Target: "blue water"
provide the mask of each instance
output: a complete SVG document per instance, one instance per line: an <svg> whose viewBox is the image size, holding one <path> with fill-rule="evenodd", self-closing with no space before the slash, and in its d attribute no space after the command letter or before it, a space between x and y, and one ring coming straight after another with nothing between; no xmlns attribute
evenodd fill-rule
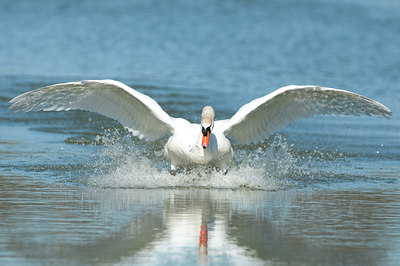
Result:
<svg viewBox="0 0 400 266"><path fill-rule="evenodd" d="M400 89L400 2L371 0L240 1L12 1L2 0L0 7L0 264L202 264L295 264L397 265L400 258L400 132ZM366 117L317 117L300 120L279 131L263 143L245 146L234 144L235 159L226 176L216 171L199 167L170 176L163 150L166 139L148 142L133 137L117 122L99 115L80 111L63 112L13 113L8 110L10 99L21 93L51 84L77 80L106 78L119 80L152 97L172 116L199 122L199 112L204 105L214 105L218 119L229 118L245 103L288 84L311 84L349 90L374 99L388 106L394 112L391 120ZM207 228L207 245L199 245L202 222Z"/></svg>

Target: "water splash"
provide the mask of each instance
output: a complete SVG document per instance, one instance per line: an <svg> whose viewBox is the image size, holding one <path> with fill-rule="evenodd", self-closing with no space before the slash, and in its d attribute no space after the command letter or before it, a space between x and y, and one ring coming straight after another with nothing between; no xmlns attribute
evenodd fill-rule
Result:
<svg viewBox="0 0 400 266"><path fill-rule="evenodd" d="M263 143L256 146L240 146L234 147L235 152L235 158L230 167L227 176L215 169L204 166L197 167L192 169L180 169L174 177L169 172L169 165L163 154L165 140L149 143L139 141L128 135L123 135L119 132L109 132L102 136L96 137L96 143L102 143L101 151L96 159L93 172L86 180L87 185L96 187L109 188L207 188L276 190L289 188L298 184L298 175L305 176L304 169L293 154L293 146L289 145L284 137L276 134L271 140L270 144Z"/></svg>

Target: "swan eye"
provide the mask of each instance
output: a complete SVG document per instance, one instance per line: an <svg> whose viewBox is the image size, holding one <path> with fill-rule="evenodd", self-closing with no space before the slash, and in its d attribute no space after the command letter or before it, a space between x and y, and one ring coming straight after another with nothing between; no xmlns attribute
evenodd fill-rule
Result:
<svg viewBox="0 0 400 266"><path fill-rule="evenodd" d="M205 129L202 125L202 132L203 136L206 136L208 131L209 132L211 133L211 126L210 126L206 128Z"/></svg>

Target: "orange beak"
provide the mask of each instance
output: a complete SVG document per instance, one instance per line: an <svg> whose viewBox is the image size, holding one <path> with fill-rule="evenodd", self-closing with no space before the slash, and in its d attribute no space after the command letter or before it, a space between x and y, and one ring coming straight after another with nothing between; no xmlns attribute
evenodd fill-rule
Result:
<svg viewBox="0 0 400 266"><path fill-rule="evenodd" d="M202 142L202 146L205 150L207 148L209 144L210 132L211 131L207 131L205 135L203 133Z"/></svg>

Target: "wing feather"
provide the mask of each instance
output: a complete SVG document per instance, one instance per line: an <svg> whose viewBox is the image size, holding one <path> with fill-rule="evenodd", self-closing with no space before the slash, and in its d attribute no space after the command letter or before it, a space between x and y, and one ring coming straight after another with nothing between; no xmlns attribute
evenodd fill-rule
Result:
<svg viewBox="0 0 400 266"><path fill-rule="evenodd" d="M152 98L139 92L120 82L112 80L86 80L83 81L64 83L52 85L34 90L20 95L12 99L10 109L16 112L41 111L56 111L83 110L96 112L119 121L122 125L128 128L135 136L144 137L148 139L156 139L168 134L173 134L174 129L172 119Z"/></svg>
<svg viewBox="0 0 400 266"><path fill-rule="evenodd" d="M291 85L279 89L263 97L256 99L240 108L236 114L229 120L216 121L215 126L220 128L226 136L230 136L236 141L243 144L261 141L279 129L284 127L289 123L302 118L318 115L341 115L346 116L350 115L357 116L363 115L390 118L392 112L385 106L371 99L348 91L316 86L301 86Z"/></svg>

